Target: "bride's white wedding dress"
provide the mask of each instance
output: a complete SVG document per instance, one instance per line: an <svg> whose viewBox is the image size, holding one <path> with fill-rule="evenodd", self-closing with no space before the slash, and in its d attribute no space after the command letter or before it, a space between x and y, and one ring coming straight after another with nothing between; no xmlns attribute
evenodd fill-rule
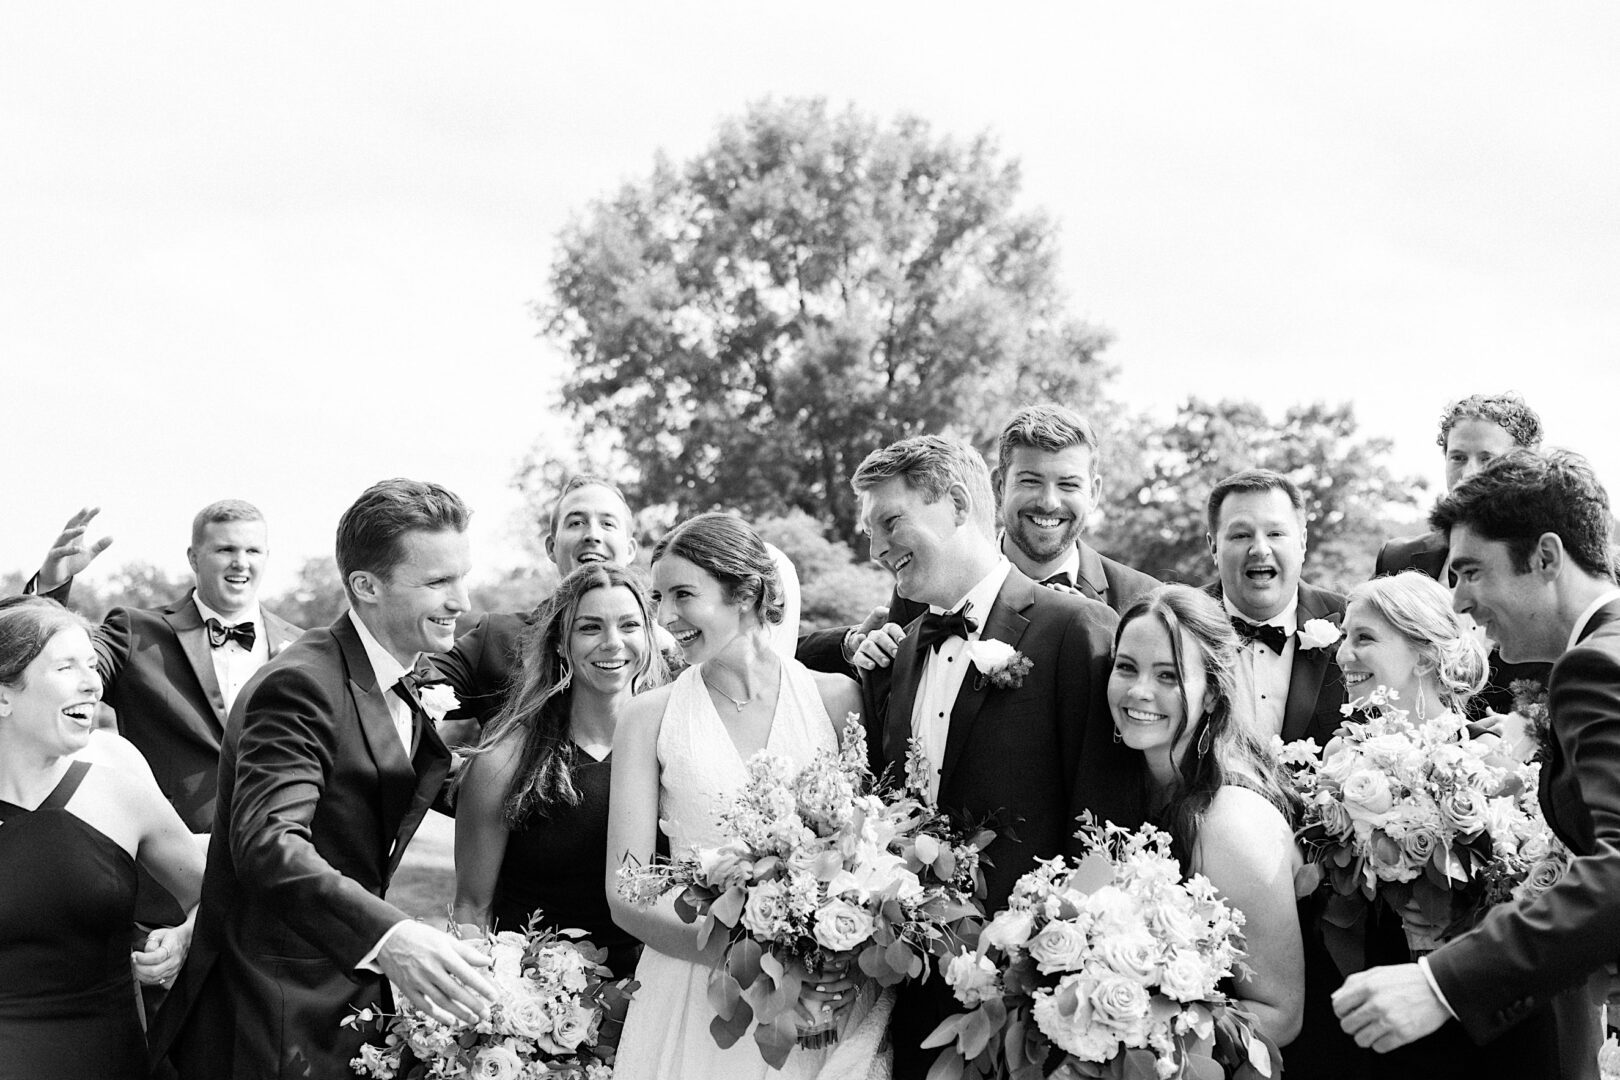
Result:
<svg viewBox="0 0 1620 1080"><path fill-rule="evenodd" d="M715 1015L706 995L710 968L645 948L634 976L640 985L629 1006L614 1072L624 1080L799 1080L887 1076L887 1050L877 1050L889 1001L873 1009L870 988L854 1012L839 1042L821 1049L794 1048L782 1070L773 1070L765 1062L750 1030L729 1049L720 1049L708 1028ZM674 682L658 736L660 783L659 816L669 834L672 855L721 841L717 817L725 799L746 784L746 766L714 707L702 680L701 665L693 665ZM808 763L819 749L836 749L836 738L811 673L796 661L784 660L778 701L766 748L800 766Z"/></svg>

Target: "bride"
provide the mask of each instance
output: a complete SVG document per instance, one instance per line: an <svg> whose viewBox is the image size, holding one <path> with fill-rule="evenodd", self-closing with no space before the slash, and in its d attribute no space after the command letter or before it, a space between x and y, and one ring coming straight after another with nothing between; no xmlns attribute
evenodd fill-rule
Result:
<svg viewBox="0 0 1620 1080"><path fill-rule="evenodd" d="M629 703L614 737L606 886L614 921L645 943L615 1068L619 1075L655 1080L709 1077L735 1078L861 1076L883 1066L872 1040L844 1038L823 1049L794 1048L780 1074L768 1067L752 1037L745 1036L727 1049L720 1049L708 1027L715 1014L707 995L708 978L726 943L720 934L699 948L697 925L684 923L674 911L673 893L644 908L619 898L616 873L620 865L652 862L661 824L675 855L718 840L716 816L723 798L745 785L745 761L764 748L802 765L838 742L834 722L861 708L857 684L842 676L815 674L773 648L772 627L782 622L783 592L778 571L758 534L737 518L712 512L685 521L662 540L652 554L653 592L661 623L675 637L691 666L672 684L640 695ZM824 1014L843 1012L845 1033L851 1032L853 1015L869 998L847 979L824 981L808 993L807 1006ZM800 1021L805 1030L816 1026L817 1017L807 1013Z"/></svg>

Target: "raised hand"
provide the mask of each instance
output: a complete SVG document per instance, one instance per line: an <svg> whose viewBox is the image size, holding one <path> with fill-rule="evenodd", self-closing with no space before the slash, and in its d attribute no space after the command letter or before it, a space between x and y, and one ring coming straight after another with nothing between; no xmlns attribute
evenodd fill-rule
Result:
<svg viewBox="0 0 1620 1080"><path fill-rule="evenodd" d="M482 969L488 967L492 959L473 942L462 941L449 934L419 922L409 921L399 924L387 938L376 958L381 971L413 1005L442 1023L475 1022L485 1015L498 990Z"/></svg>
<svg viewBox="0 0 1620 1080"><path fill-rule="evenodd" d="M39 570L37 582L38 592L42 594L49 592L64 584L87 567L103 551L113 542L109 535L87 544L84 538L89 525L99 512L99 507L84 507L72 515L54 542Z"/></svg>

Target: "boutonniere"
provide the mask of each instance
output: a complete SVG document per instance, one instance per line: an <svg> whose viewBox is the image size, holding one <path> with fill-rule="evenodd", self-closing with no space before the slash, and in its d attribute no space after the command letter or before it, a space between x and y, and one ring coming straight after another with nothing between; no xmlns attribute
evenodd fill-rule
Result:
<svg viewBox="0 0 1620 1080"><path fill-rule="evenodd" d="M1026 675L1032 668L1032 661L1006 642L990 639L968 641L966 654L980 674L975 689L982 689L986 681L999 688L1007 689L1020 687Z"/></svg>
<svg viewBox="0 0 1620 1080"><path fill-rule="evenodd" d="M1302 650L1324 649L1337 643L1342 635L1340 628L1326 619L1316 618L1307 620L1298 631L1298 645Z"/></svg>
<svg viewBox="0 0 1620 1080"><path fill-rule="evenodd" d="M434 722L441 721L450 712L460 707L460 702L449 682L422 685L418 694L424 713Z"/></svg>

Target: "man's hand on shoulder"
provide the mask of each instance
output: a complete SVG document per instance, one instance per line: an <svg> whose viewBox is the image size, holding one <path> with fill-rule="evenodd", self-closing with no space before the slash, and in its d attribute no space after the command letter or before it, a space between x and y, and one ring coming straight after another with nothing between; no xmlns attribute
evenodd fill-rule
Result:
<svg viewBox="0 0 1620 1080"><path fill-rule="evenodd" d="M873 609L863 622L849 631L843 644L845 659L856 668L869 671L889 666L905 634L904 628L888 620L889 608L880 606Z"/></svg>
<svg viewBox="0 0 1620 1080"><path fill-rule="evenodd" d="M41 595L53 591L87 568L94 559L112 543L112 537L102 537L92 543L86 543L85 534L90 524L99 512L99 507L85 507L72 515L52 545L39 570L37 578L37 590Z"/></svg>
<svg viewBox="0 0 1620 1080"><path fill-rule="evenodd" d="M475 943L463 941L418 921L405 921L394 927L377 953L376 962L382 972L412 1004L442 1023L475 1022L486 1014L498 991L484 970L492 961Z"/></svg>

